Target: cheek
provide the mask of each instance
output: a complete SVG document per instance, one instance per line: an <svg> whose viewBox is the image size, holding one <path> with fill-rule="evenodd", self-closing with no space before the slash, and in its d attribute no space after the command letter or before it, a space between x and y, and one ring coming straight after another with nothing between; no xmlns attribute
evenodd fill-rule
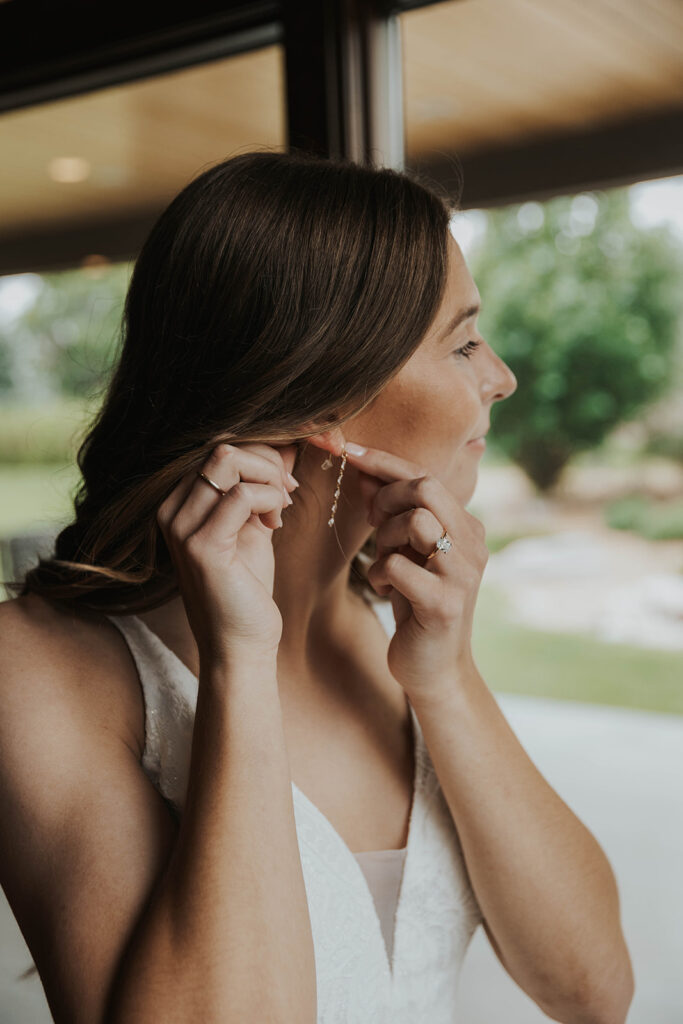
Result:
<svg viewBox="0 0 683 1024"><path fill-rule="evenodd" d="M397 430L418 451L433 445L436 453L443 446L451 455L455 449L469 440L481 419L481 405L474 384L467 375L457 373L452 366L445 364L438 373L398 385L394 393L392 410Z"/></svg>
<svg viewBox="0 0 683 1024"><path fill-rule="evenodd" d="M419 463L425 462L436 471L445 472L452 464L454 455L470 438L481 421L481 405L474 382L468 374L460 372L447 359L442 362L429 361L427 365L404 368L387 386L374 403L371 413L359 415L358 421L369 444L381 448L390 444L392 449Z"/></svg>

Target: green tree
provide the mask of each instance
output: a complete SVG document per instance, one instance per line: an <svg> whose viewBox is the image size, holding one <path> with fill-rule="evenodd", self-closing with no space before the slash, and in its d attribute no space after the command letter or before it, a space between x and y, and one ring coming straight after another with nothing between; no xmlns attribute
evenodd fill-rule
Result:
<svg viewBox="0 0 683 1024"><path fill-rule="evenodd" d="M0 392L14 400L27 402L52 396L88 397L106 382L118 350L123 303L131 269L129 264L121 263L92 272L82 269L36 275L36 294L32 305L10 323L0 324Z"/></svg>
<svg viewBox="0 0 683 1024"><path fill-rule="evenodd" d="M524 469L540 491L553 487L571 456L596 446L621 422L629 420L669 390L680 334L682 250L669 228L637 229L630 220L626 188L507 207L488 213L486 230L469 263L482 297L481 331L495 350L510 366L519 381L517 391L509 400L493 407L494 445Z"/></svg>

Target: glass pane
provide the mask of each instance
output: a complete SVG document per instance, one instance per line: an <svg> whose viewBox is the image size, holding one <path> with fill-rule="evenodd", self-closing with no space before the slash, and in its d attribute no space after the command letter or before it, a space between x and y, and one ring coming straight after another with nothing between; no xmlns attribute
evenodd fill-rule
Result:
<svg viewBox="0 0 683 1024"><path fill-rule="evenodd" d="M282 45L276 45L159 76L5 114L0 119L3 148L0 178L0 255L5 237L113 221L150 212L150 221L190 179L208 164L243 150L264 147L285 149L284 60Z"/></svg>
<svg viewBox="0 0 683 1024"><path fill-rule="evenodd" d="M456 150L460 155L506 141L521 141L612 119L680 105L683 38L683 12L677 0L660 0L655 4L624 0L617 7L611 2L572 3L567 0L475 0L450 0L403 13L400 18L404 68L406 163L428 156L435 151Z"/></svg>
<svg viewBox="0 0 683 1024"><path fill-rule="evenodd" d="M456 213L451 226L483 299L477 331L518 377L518 392L492 409L491 428L470 510L485 525L489 558L477 602L471 641L478 665L516 735L540 772L600 843L618 883L623 928L637 980L629 1022L667 1021L683 999L677 907L682 902L680 816L683 745L683 259L683 176L544 199L541 190L555 170L551 141L574 132L642 118L647 123L680 106L683 11L676 1L454 0L401 14L407 167L448 169L450 155L481 171L503 195L516 165L505 157L548 139L547 159L518 166L515 186L527 201ZM549 1019L503 968L482 929L475 936L464 963L458 1010L463 1020L532 1024ZM545 912L533 870L526 880L539 908L539 926L551 927L552 886ZM482 391L491 362L477 363L481 346L465 370ZM577 150L587 176L601 173L593 152ZM628 142L626 129L622 146L610 150L617 171Z"/></svg>
<svg viewBox="0 0 683 1024"><path fill-rule="evenodd" d="M34 538L68 520L78 473L74 458L83 430L97 405L115 355L124 298L136 250L159 213L191 179L215 162L251 149L285 149L284 48L274 45L177 71L2 115L3 160L0 165L0 264L15 261L17 250L30 251L34 262L0 278L0 570L9 571L10 542L17 550L25 539L28 553ZM118 232L129 223L135 230Z"/></svg>

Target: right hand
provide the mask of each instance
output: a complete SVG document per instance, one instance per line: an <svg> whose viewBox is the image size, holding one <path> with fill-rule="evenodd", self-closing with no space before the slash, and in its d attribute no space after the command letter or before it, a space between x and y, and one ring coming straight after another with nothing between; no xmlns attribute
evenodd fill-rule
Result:
<svg viewBox="0 0 683 1024"><path fill-rule="evenodd" d="M280 510L289 506L284 494L294 489L287 479L297 453L294 445L279 447L256 443L218 444L200 469L228 494L222 496L193 470L186 474L158 508L157 519L173 561L188 620L197 642L201 662L219 662L247 649L270 655L277 650L282 630L282 617L272 597L274 577L273 530L281 525Z"/></svg>

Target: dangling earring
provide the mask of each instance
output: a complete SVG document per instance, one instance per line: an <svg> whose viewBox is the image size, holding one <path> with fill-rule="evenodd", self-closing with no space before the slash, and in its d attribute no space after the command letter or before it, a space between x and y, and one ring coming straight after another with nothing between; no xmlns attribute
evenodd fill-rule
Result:
<svg viewBox="0 0 683 1024"><path fill-rule="evenodd" d="M342 461L339 475L337 479L333 505L331 511L331 517L328 521L328 526L332 527L334 523L338 500L340 492L340 487L347 457L347 453L344 444L342 447ZM333 463L330 455L328 455L324 462L321 464L321 468L326 470L332 467Z"/></svg>

